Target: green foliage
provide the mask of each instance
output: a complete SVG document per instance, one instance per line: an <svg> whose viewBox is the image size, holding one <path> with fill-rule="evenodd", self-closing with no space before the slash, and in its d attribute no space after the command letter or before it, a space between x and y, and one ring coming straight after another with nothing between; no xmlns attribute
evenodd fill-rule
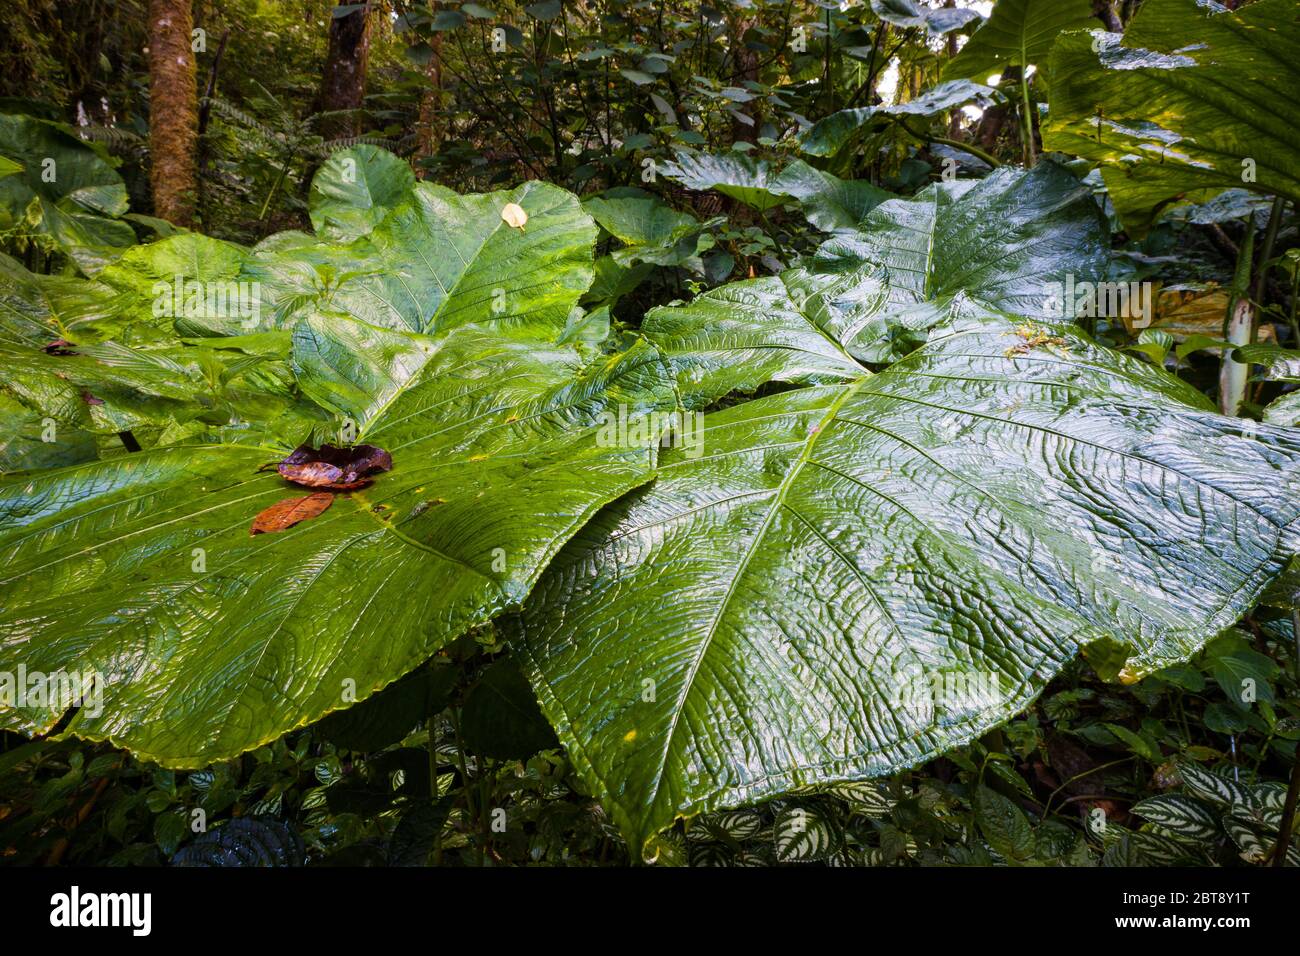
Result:
<svg viewBox="0 0 1300 956"><path fill-rule="evenodd" d="M243 751L372 693L408 671L468 628L521 601L546 562L583 516L649 478L652 456L646 448L600 447L592 440L602 411L619 401L637 405L657 402L641 348L592 369L576 349L491 330L551 326L555 338L591 271L571 250L589 242L590 226L573 198L545 186L471 200L477 210L499 210L488 223L461 235L403 275L381 277L409 294L418 268L446 294L384 307L381 316L398 325L397 309L420 308L423 327L453 330L437 338L379 327L343 312L313 312L297 319L290 361L301 392L340 416L356 442L376 443L396 456L399 467L368 492L348 495L326 515L288 534L253 539L247 531L255 515L287 495L283 478L260 467L285 456L289 446L187 442L7 484L6 587L21 598L6 605L10 634L36 625L41 652L20 651L29 669L103 674L112 702L100 715L80 710L69 731L93 739L112 738L169 766L193 766ZM395 235L409 236L431 201L441 213L461 200L418 191L383 222ZM58 701L5 711L6 726L43 734L59 720L65 707ZM498 213L509 197L531 211L527 231L505 227ZM154 660L153 630L178 627L164 666ZM492 286L510 290L510 313L494 314ZM62 545L58 529L71 519L79 522L79 541ZM442 214L438 232L424 232L421 242L436 242L451 226ZM549 270L546 284L531 282L526 263ZM316 660L319 680L301 680L306 660ZM67 627L34 622L56 611ZM73 501L80 514L38 502ZM123 627L138 638L131 652L123 645ZM339 292L336 308L356 301Z"/></svg>
<svg viewBox="0 0 1300 956"><path fill-rule="evenodd" d="M1019 712L1078 648L1113 639L1125 642L1125 673L1132 679L1189 654L1243 614L1281 563L1297 490L1281 491L1287 510L1272 513L1272 490L1253 501L1263 545L1235 552L1226 544L1241 520L1239 491L1228 490L1249 444L1215 461L1200 454L1241 434L1238 424L1208 415L1199 397L1058 327L1036 331L988 318L953 327L886 371L848 384L789 391L709 414L707 448L663 449L655 483L607 510L556 559L530 602L520 640L546 712L593 785L608 787L610 812L632 838L644 840L674 818L777 794L792 786L879 774L923 761ZM1300 450L1282 431L1256 434L1270 445L1255 468L1285 467L1296 482ZM1185 520L1181 500L1202 502L1189 537L1160 532ZM637 634L637 665L616 670L630 627ZM1104 527L1094 523L1094 494L1109 502ZM1161 495L1134 494L1159 474ZM1061 463L1081 456L1090 463L1083 474ZM1207 564L1201 541L1223 541ZM1257 577L1260 559L1271 553L1276 564Z"/></svg>
<svg viewBox="0 0 1300 956"><path fill-rule="evenodd" d="M0 178L0 240L24 250L27 243L34 243L45 252L66 254L86 274L93 274L135 242L134 230L119 218L128 210L128 196L122 179L105 159L64 126L28 117L0 116L0 151L20 168Z"/></svg>
<svg viewBox="0 0 1300 956"><path fill-rule="evenodd" d="M265 327L292 330L288 359L297 390L340 420L348 440L388 449L397 464L371 491L348 494L325 516L262 540L245 533L253 517L286 493L282 478L261 468L293 444L180 444L23 479L7 486L4 513L21 519L6 544L11 631L32 628L16 666L103 675L105 706L77 710L64 733L120 742L166 766L188 767L231 756L374 693L471 628L528 599L523 627L507 632L560 739L635 848L680 817L777 795L795 786L878 775L944 752L1022 710L1078 648L1126 643L1118 662L1132 678L1187 655L1238 617L1282 566L1295 492L1273 489L1249 499L1253 525L1242 539L1242 493L1228 476L1264 466L1289 476L1300 453L1283 432L1240 430L1205 413L1195 392L1068 329L996 314L997 306L1033 316L1098 226L1072 176L1052 165L879 205L776 287L800 307L758 310L771 323L740 343L703 303L746 309L750 300L720 293L651 315L644 335L593 361L563 339L591 273L591 224L573 197L544 186L468 198L402 178L389 155L359 146L323 169L314 193L323 235L272 239L253 251L183 235L129 253L103 277L136 301L170 271L212 282L254 275L270 289ZM545 746L515 672L503 663L490 667L465 702L461 725L476 754L514 758ZM711 413L706 457L685 420L671 427L655 462L656 424L640 439L600 437L610 421L691 409L774 380L813 385ZM672 247L694 225L636 194L591 202L624 244ZM848 686L903 689L903 697L861 704L804 675L774 637L813 634L796 655L831 665L860 653L888 667L845 672ZM929 343L877 375L859 363L860 334L875 342L920 305L930 318ZM1028 856L1027 829L1003 802L984 795L975 804L987 839L1002 858ZM796 817L777 821L777 859L795 862L831 853L828 828ZM8 709L9 727L42 734L60 721L67 703L60 697ZM712 690L695 675L733 674L747 707L709 715ZM628 659L620 623L638 620L638 665L616 680L602 661ZM784 741L748 783L754 748L736 723ZM934 643L919 674L908 667L939 616L964 638ZM1061 528L1088 528L1096 493L1111 501L1110 517L1085 546ZM1218 658L1220 681L1264 674L1244 652ZM946 684L990 677L978 694L912 693L938 674ZM738 482L731 462L759 452L767 461L756 482ZM340 276L320 299L303 295L305 269ZM1199 500L1196 530L1150 536L1189 520L1181 500ZM164 626L175 634L162 666L148 637ZM724 772L712 780L688 769L702 751ZM1134 494L1144 473L1163 475L1160 495ZM1182 542L1222 540L1209 564ZM748 623L779 611L790 619L765 632ZM1086 449L1086 465L1062 465L1062 448ZM528 596L553 554L577 531L578 537ZM30 347L29 365L72 360ZM846 273L857 290L853 311L842 315ZM846 593L872 613L841 617ZM54 532L73 520L79 535L66 543ZM921 432L910 425L917 407L930 410ZM320 679L301 682L305 659ZM962 372L980 368L978 391Z"/></svg>
<svg viewBox="0 0 1300 956"><path fill-rule="evenodd" d="M964 79L943 83L923 95L904 103L855 108L838 111L814 124L798 136L798 146L803 153L815 157L833 157L849 146L856 145L865 133L887 131L892 123L905 125L908 117L932 118L943 115L954 108L973 102L989 103L994 92L990 87Z"/></svg>
<svg viewBox="0 0 1300 956"><path fill-rule="evenodd" d="M369 96L345 117L318 111L327 8L238 0L209 15L198 72L214 81L198 155L202 232L179 232L148 212L144 64L129 25L105 26L106 67L74 36L32 45L43 4L28 0L12 45L38 66L66 46L59 107L10 99L0 130L0 319L0 681L17 672L95 674L92 699L62 690L0 698L0 852L20 860L191 865L628 863L712 865L1264 865L1278 840L1285 779L1296 759L1295 562L1300 446L1296 436L1295 149L1260 110L1285 72L1295 0L1259 0L1234 12L1185 0L1148 0L1124 37L1090 32L1091 6L999 0L990 18L910 0L850 5L527 4L397 4L371 20ZM322 132L345 118L363 134L332 141ZM1256 314L1224 332L1233 303ZM336 465L376 463L353 481Z"/></svg>
<svg viewBox="0 0 1300 956"><path fill-rule="evenodd" d="M1234 11L1189 0L1147 0L1130 28L1121 36L1075 33L1064 36L1052 55L1051 119L1044 129L1046 146L1106 164L1102 174L1119 215L1128 229L1144 232L1170 203L1203 201L1228 188L1238 186L1300 201L1300 184L1295 161L1300 114L1294 98L1277 96L1277 89L1295 85L1300 54L1295 0L1261 0Z"/></svg>
<svg viewBox="0 0 1300 956"><path fill-rule="evenodd" d="M970 40L944 69L944 78L950 80L976 78L981 80L1010 66L1024 68L1044 63L1061 31L1087 28L1092 20L1092 10L1088 0L999 0L990 17L972 36Z"/></svg>

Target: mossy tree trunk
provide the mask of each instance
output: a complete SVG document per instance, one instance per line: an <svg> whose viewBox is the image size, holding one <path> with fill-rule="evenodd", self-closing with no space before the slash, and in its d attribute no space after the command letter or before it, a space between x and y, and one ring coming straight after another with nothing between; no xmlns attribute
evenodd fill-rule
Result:
<svg viewBox="0 0 1300 956"><path fill-rule="evenodd" d="M193 223L197 190L196 156L197 134L197 102L195 61L192 46L193 17L190 0L149 0L150 129L151 182L155 214L179 226L190 227Z"/></svg>

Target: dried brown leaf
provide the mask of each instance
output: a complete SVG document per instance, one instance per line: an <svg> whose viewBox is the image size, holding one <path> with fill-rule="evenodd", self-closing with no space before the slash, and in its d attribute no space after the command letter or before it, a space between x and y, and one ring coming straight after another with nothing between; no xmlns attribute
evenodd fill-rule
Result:
<svg viewBox="0 0 1300 956"><path fill-rule="evenodd" d="M334 496L328 492L317 492L298 498L284 499L263 510L254 520L250 528L250 536L262 533L283 531L301 522L318 516L331 506Z"/></svg>
<svg viewBox="0 0 1300 956"><path fill-rule="evenodd" d="M378 472L392 470L392 460L388 452L373 445L360 445L348 448L341 448L327 444L316 448L303 444L278 464L278 472L289 481L309 487L349 490L364 487L371 483L371 476Z"/></svg>

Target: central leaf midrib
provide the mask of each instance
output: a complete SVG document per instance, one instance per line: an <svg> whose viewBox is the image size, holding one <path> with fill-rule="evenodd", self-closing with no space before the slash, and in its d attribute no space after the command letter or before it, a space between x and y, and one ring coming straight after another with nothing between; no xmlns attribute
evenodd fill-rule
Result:
<svg viewBox="0 0 1300 956"><path fill-rule="evenodd" d="M841 357L855 367L861 369L862 365L849 353L844 343L835 338L807 313L808 301L818 295L824 296L829 286L805 297L801 306L796 304L790 289L782 275L780 280L788 299L796 306L795 311L813 330L820 337ZM801 349L798 345L782 346L777 347L799 351L812 351Z"/></svg>
<svg viewBox="0 0 1300 956"><path fill-rule="evenodd" d="M742 558L703 640L699 652L692 663L682 691L678 697L667 733L663 754L650 790L654 802L659 801L665 771L674 747L681 716L693 689L694 681L717 633L718 629L738 585L771 525L775 515L779 512L793 483L809 460L813 449L841 408L871 376L866 376L844 387L844 393L835 399L808 437L803 450L769 501L767 514Z"/></svg>

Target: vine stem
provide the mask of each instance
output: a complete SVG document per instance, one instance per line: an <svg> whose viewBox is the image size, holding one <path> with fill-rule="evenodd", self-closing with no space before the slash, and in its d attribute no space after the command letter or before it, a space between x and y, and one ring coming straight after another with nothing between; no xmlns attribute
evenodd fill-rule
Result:
<svg viewBox="0 0 1300 956"><path fill-rule="evenodd" d="M1258 309L1262 309L1265 296L1268 266L1279 230L1285 206L1285 200L1280 196L1275 196L1271 205L1270 211L1259 262L1259 268L1254 291L1254 300Z"/></svg>
<svg viewBox="0 0 1300 956"><path fill-rule="evenodd" d="M901 126L904 131L919 141L927 143L937 143L944 144L974 156L984 162L992 168L997 168L1003 165L997 158L984 150L969 143L958 140L940 136L933 136L928 133L919 132L898 118L891 117L892 121Z"/></svg>
<svg viewBox="0 0 1300 956"><path fill-rule="evenodd" d="M1293 276L1291 294L1291 302L1289 316L1289 323L1294 339L1294 344L1300 348L1300 323L1297 319L1297 307L1300 302L1300 268L1297 268Z"/></svg>
<svg viewBox="0 0 1300 956"><path fill-rule="evenodd" d="M268 213L272 199L287 176L288 168L288 161L286 160L280 169L279 173L266 197L262 207L259 213L259 222L264 221Z"/></svg>

